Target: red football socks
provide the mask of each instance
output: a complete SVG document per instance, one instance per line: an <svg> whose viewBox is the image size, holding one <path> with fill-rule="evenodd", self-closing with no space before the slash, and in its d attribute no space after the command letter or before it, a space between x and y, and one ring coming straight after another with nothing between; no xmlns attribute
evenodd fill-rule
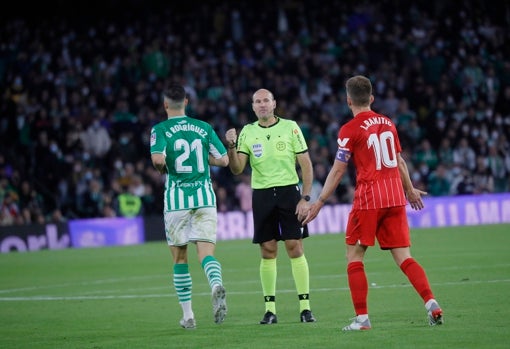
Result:
<svg viewBox="0 0 510 349"><path fill-rule="evenodd" d="M350 289L353 304L356 315L364 314L368 314L367 300L368 288L368 284L366 275L364 269L364 264L359 261L349 263L347 269L348 281Z"/></svg>
<svg viewBox="0 0 510 349"><path fill-rule="evenodd" d="M403 272L407 277L415 289L421 297L425 303L430 299L434 298L432 291L425 272L421 265L412 258L408 258L399 266Z"/></svg>

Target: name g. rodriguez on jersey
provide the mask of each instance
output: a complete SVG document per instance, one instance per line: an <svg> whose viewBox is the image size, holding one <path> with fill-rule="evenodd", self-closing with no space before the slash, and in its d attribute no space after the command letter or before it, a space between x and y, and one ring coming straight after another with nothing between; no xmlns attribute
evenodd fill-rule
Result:
<svg viewBox="0 0 510 349"><path fill-rule="evenodd" d="M201 128L196 125L185 123L187 124L178 124L170 127L170 133L169 131L165 132L165 135L169 138L170 138L176 133L180 131L189 131L197 133L202 137L205 138L208 134L205 130Z"/></svg>

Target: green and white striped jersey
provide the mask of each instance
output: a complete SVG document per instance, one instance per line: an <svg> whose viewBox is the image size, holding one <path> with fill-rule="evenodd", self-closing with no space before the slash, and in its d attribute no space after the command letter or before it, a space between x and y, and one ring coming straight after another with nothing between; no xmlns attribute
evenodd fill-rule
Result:
<svg viewBox="0 0 510 349"><path fill-rule="evenodd" d="M220 158L226 154L226 149L211 125L206 122L183 115L184 116L172 117L153 126L150 141L150 154L158 153L165 154L167 171L164 198L164 211L171 211L191 209L205 207L216 207L216 198L213 188L208 160L209 153L215 158Z"/></svg>

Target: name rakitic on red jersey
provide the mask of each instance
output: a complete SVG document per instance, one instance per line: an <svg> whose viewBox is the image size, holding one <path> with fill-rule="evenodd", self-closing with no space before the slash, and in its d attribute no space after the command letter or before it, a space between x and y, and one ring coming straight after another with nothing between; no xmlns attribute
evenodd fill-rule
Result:
<svg viewBox="0 0 510 349"><path fill-rule="evenodd" d="M372 117L365 120L364 119L364 124L366 125L361 125L359 126L365 130L366 130L371 126L375 125L384 124L389 125L387 126L392 126L392 122L388 119L383 117Z"/></svg>

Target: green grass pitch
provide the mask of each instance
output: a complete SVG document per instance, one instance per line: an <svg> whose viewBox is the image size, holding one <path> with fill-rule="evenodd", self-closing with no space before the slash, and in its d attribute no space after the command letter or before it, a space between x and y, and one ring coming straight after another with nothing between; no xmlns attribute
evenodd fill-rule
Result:
<svg viewBox="0 0 510 349"><path fill-rule="evenodd" d="M219 241L215 254L222 264L229 310L225 322L219 326L213 323L209 287L197 260L194 246L190 246L190 268L193 279L193 306L197 323L197 330L180 329L178 322L182 314L172 284L172 265L169 251L164 241L124 247L74 249L4 254L0 255L0 348L78 348L82 349L137 348L223 348L269 348L273 349L324 348L508 348L510 320L510 225L486 225L435 229L413 229L411 252L426 270L434 292L444 311L445 325L429 327L423 304L389 254L376 246L369 249L365 262L369 283L369 311L373 327L371 331L342 333L341 327L349 323L354 314L347 285L344 240L344 234L315 235L305 240L305 251L311 274L311 305L318 322L305 324L299 322L298 303L291 273L289 260L281 243L278 264L277 301L278 325L259 326L264 310L258 271L260 250L248 240Z"/></svg>

